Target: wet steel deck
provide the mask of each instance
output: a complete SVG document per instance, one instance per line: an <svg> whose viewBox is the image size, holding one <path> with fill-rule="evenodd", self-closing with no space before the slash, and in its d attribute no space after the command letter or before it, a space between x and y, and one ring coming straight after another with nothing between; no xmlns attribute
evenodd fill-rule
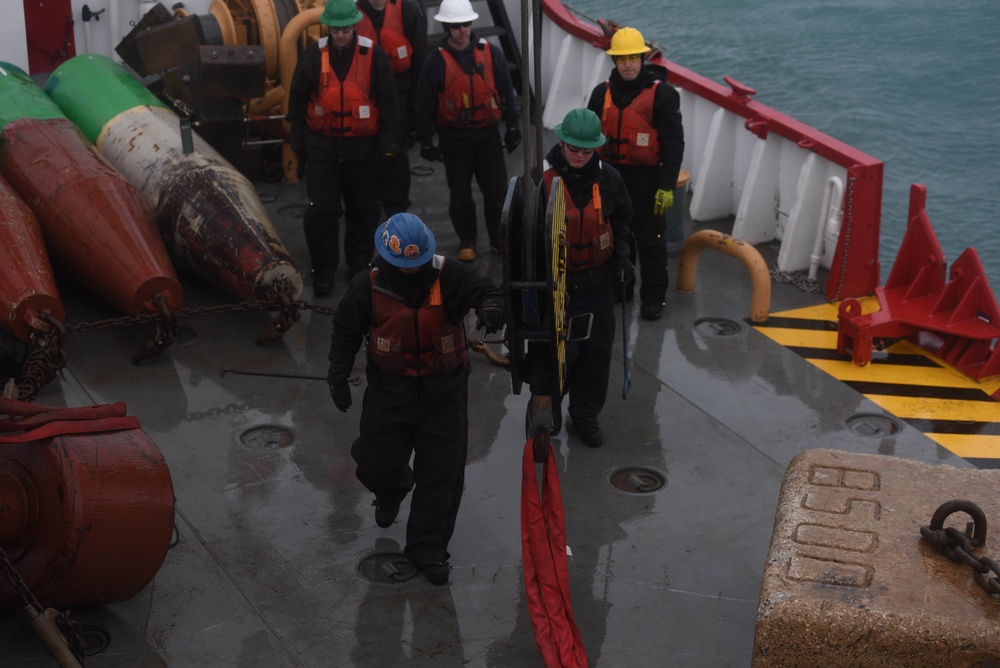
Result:
<svg viewBox="0 0 1000 668"><path fill-rule="evenodd" d="M519 491L527 391L513 395L508 373L475 354L469 388L472 414L466 492L452 544L452 582L436 588L421 577L396 584L373 583L358 574L358 562L371 553L401 551L409 500L392 528L375 526L371 495L355 480L349 450L357 431L362 387L355 388L355 405L346 415L335 411L323 381L227 373L223 370L325 377L330 317L308 310L279 343L254 345L269 318L264 312L248 311L184 319L194 338L137 367L129 360L149 336L140 326L70 334L66 344L70 364L38 397L40 403L79 405L123 401L164 453L174 482L179 538L152 584L129 602L73 610L74 619L107 630L111 645L86 661L87 666L265 667L434 666L541 667L525 600L520 562ZM631 394L622 401L622 340L616 341L609 398L601 420L606 444L597 450L582 446L571 425L554 439L565 508L573 609L591 666L747 667L750 661L758 594L785 465L804 448L825 447L969 466L908 425L888 438L872 439L853 432L844 421L855 413L882 412L866 398L748 326L750 282L738 260L708 252L699 260L695 295L669 294L665 319L655 323L637 320L638 302L630 304ZM0 666L39 667L56 665L30 630L22 611L0 611ZM305 190L297 185L261 184L274 223L300 267L308 268L299 215ZM439 251L454 258L458 243L447 219L442 165L433 177L413 177L413 210L436 231ZM609 472L634 465L663 472L667 485L652 493L625 493L608 484ZM63 286L70 324L120 315L71 286ZM230 302L234 299L191 275L182 275L188 308ZM259 425L284 425L295 435L291 443L241 443L240 434ZM775 284L771 312L816 303L816 296ZM694 324L701 318L726 318L742 326L733 336L714 336ZM484 230L477 267L499 281L500 259L487 253ZM315 302L333 308L344 290L345 267L332 296ZM511 174L520 172L520 153L508 157ZM722 223L686 229L726 229Z"/></svg>

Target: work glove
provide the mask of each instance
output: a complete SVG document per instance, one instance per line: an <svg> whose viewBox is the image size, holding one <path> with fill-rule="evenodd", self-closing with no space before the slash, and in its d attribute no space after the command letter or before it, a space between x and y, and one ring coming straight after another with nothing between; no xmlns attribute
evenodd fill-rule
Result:
<svg viewBox="0 0 1000 668"><path fill-rule="evenodd" d="M633 283L635 279L635 271L634 266L628 257L624 255L616 255L613 260L614 264L614 275L616 280L620 280L622 285L626 286Z"/></svg>
<svg viewBox="0 0 1000 668"><path fill-rule="evenodd" d="M671 207L673 205L674 195L672 190L658 189L655 194L654 201L654 206L653 213L657 216L664 215Z"/></svg>
<svg viewBox="0 0 1000 668"><path fill-rule="evenodd" d="M506 317L504 309L499 306L490 305L484 307L479 311L476 325L477 329L485 328L486 334L493 334L503 328L506 322Z"/></svg>
<svg viewBox="0 0 1000 668"><path fill-rule="evenodd" d="M439 161L441 156L440 150L437 146L431 145L420 148L420 157L430 162Z"/></svg>
<svg viewBox="0 0 1000 668"><path fill-rule="evenodd" d="M512 153L521 143L522 137L520 130L516 127L509 127L504 136L504 144L508 154Z"/></svg>
<svg viewBox="0 0 1000 668"><path fill-rule="evenodd" d="M352 406L352 398L348 382L345 378L344 380L336 381L329 384L329 388L330 394L333 399L336 408L342 412L346 412Z"/></svg>

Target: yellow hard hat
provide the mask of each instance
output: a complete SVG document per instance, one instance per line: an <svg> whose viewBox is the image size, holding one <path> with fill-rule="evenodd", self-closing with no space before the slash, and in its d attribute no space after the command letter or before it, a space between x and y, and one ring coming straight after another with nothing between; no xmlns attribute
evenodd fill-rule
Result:
<svg viewBox="0 0 1000 668"><path fill-rule="evenodd" d="M652 50L647 46L641 33L636 29L629 27L622 27L613 34L611 41L611 48L605 52L611 56L620 56L647 53Z"/></svg>

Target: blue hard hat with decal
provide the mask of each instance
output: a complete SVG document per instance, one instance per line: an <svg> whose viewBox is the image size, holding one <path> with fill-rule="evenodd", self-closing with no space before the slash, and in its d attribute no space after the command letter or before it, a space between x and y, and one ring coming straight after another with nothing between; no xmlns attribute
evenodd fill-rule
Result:
<svg viewBox="0 0 1000 668"><path fill-rule="evenodd" d="M405 268L423 265L431 259L436 247L434 235L418 216L410 213L399 213L392 216L384 223L377 228L375 235L375 244L379 254L388 262L397 267Z"/></svg>

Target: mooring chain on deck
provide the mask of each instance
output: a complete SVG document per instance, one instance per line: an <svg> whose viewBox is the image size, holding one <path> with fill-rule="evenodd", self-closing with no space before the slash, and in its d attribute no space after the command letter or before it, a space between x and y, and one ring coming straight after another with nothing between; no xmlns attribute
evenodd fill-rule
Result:
<svg viewBox="0 0 1000 668"><path fill-rule="evenodd" d="M987 527L987 520L982 510L973 502L961 500L953 500L943 504L935 511L930 524L920 527L920 534L933 549L944 554L954 562L967 564L973 569L976 582L988 593L995 597L1000 596L1000 563L988 557L975 557L972 553L974 549L985 546ZM942 526L947 517L956 512L964 512L974 519L968 523L964 533L954 528ZM986 576L992 572L994 576Z"/></svg>
<svg viewBox="0 0 1000 668"><path fill-rule="evenodd" d="M49 325L47 331L37 331L32 351L24 364L16 390L16 398L25 401L33 401L43 387L53 379L58 371L66 365L67 359L62 347L68 332L86 332L122 326L154 324L156 329L152 338L132 359L135 364L158 355L172 344L178 333L177 319L254 310L271 310L279 313L257 340L258 344L279 339L300 317L299 310L311 310L324 315L333 316L334 308L289 298L293 289L285 281L272 288L267 299L180 309L171 312L161 292L154 297L157 312L108 319L71 325L65 325L46 311L39 316Z"/></svg>
<svg viewBox="0 0 1000 668"><path fill-rule="evenodd" d="M54 378L56 373L65 366L67 359L62 347L67 331L66 326L47 310L38 315L48 328L44 331L37 330L34 339L34 348L23 365L21 376L16 388L16 398L25 401L32 401L43 387Z"/></svg>
<svg viewBox="0 0 1000 668"><path fill-rule="evenodd" d="M777 284L789 284L807 293L819 293L823 291L823 286L819 281L809 278L807 271L784 272L778 269L776 260L773 260L768 266L770 279ZM769 245L776 258L780 245L779 241L774 241Z"/></svg>
<svg viewBox="0 0 1000 668"><path fill-rule="evenodd" d="M68 650L79 666L84 664L84 643L82 637L82 629L79 623L70 619L69 610L63 612L43 608L8 558L4 550L0 547L0 568L12 586L24 602L24 609L29 615L33 627L39 634L58 660L61 650ZM52 646L51 628L39 629L48 625L55 621L56 629L66 643L64 647ZM61 665L67 665L64 661Z"/></svg>

